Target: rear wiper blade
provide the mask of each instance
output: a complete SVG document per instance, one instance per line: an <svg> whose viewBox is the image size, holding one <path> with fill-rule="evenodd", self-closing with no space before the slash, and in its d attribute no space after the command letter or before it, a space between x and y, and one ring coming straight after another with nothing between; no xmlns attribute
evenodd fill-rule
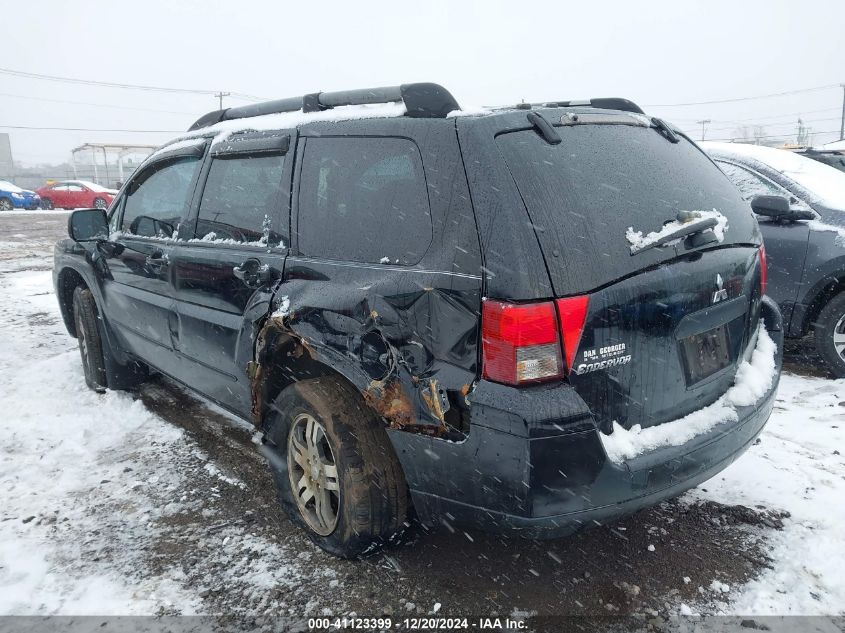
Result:
<svg viewBox="0 0 845 633"><path fill-rule="evenodd" d="M534 128L537 133L549 144L554 145L561 143L562 139L549 121L541 114L537 112L530 112L527 116L528 121Z"/></svg>
<svg viewBox="0 0 845 633"><path fill-rule="evenodd" d="M641 232L635 232L630 228L626 237L631 244L630 250L632 256L656 247L660 247L672 242L713 229L719 224L718 219L714 217L698 217L687 212L680 212L676 218L677 225L668 230L666 226L660 231L643 236Z"/></svg>
<svg viewBox="0 0 845 633"><path fill-rule="evenodd" d="M665 121L657 117L652 117L651 122L662 136L663 136L672 143L679 143L680 139L677 135Z"/></svg>

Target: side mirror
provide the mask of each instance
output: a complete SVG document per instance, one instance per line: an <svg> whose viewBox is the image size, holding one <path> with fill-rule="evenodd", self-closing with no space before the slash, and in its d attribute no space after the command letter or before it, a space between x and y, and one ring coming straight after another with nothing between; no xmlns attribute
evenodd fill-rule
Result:
<svg viewBox="0 0 845 633"><path fill-rule="evenodd" d="M758 195L751 199L751 206L754 213L760 215L778 218L790 214L790 204L788 199L784 197L775 195Z"/></svg>
<svg viewBox="0 0 845 633"><path fill-rule="evenodd" d="M82 209L74 211L69 217L68 222L68 233L70 238L77 242L87 242L101 240L107 240L109 235L108 220L104 209L93 209Z"/></svg>
<svg viewBox="0 0 845 633"><path fill-rule="evenodd" d="M810 220L816 217L812 211L807 209L793 208L787 198L781 196L771 195L757 195L751 201L751 205L752 209L755 214L783 221L787 221Z"/></svg>

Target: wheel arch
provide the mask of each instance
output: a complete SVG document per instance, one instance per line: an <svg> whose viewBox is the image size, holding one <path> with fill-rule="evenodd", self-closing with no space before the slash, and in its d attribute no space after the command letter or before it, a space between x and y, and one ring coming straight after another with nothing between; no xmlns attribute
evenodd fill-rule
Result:
<svg viewBox="0 0 845 633"><path fill-rule="evenodd" d="M840 271L836 277L827 277L816 285L807 295L807 299L803 302L806 306L804 313L801 319L799 328L794 328L796 336L802 336L807 334L812 328L821 311L828 302L841 292L845 291L845 271Z"/></svg>
<svg viewBox="0 0 845 633"><path fill-rule="evenodd" d="M262 328L257 340L255 359L249 366L248 372L251 384L252 408L253 421L257 428L263 429L268 417L271 413L273 404L283 390L299 381L329 376L335 377L361 398L362 403L367 406L366 400L361 394L360 384L367 379L359 372L355 372L349 364L338 365L318 356L312 347L302 339L269 322Z"/></svg>
<svg viewBox="0 0 845 633"><path fill-rule="evenodd" d="M78 271L69 267L65 267L58 273L56 285L56 292L61 314L66 328L70 335L76 338L76 325L73 316L73 297L75 289L80 286L90 289L89 285Z"/></svg>

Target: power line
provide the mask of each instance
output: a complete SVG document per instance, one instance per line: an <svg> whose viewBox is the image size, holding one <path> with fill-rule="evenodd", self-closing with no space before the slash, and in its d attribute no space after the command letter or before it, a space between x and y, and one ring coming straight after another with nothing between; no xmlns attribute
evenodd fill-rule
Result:
<svg viewBox="0 0 845 633"><path fill-rule="evenodd" d="M107 104L103 104L91 102L47 98L5 93L0 93L0 96L5 97L16 98L40 101L67 104L83 105L95 107L120 109L138 111L157 113L163 113L181 115L196 116L197 112L177 111L173 111L145 108Z"/></svg>
<svg viewBox="0 0 845 633"><path fill-rule="evenodd" d="M161 133L176 134L184 132L184 130L148 130L126 129L112 129L90 128L49 127L8 125L0 124L0 128L7 129L34 130L57 131L73 131L96 132L116 132L139 133Z"/></svg>
<svg viewBox="0 0 845 633"><path fill-rule="evenodd" d="M792 126L797 125L797 120L771 123L759 124L760 127L769 127ZM801 120L804 123L814 123L834 121L839 121L841 117L834 117L830 118L826 118ZM723 126L711 128L708 128L708 131L713 132L736 129L737 127L750 127L748 125L742 126L730 125L728 126ZM686 127L692 128L692 124L690 124ZM700 124L700 121L695 122ZM753 124L751 127L755 127Z"/></svg>
<svg viewBox="0 0 845 633"><path fill-rule="evenodd" d="M35 73L4 68L0 68L0 74L2 74L33 79L114 88L164 92L182 94L197 94L215 96L218 91L210 90L165 87L145 85L129 84L101 81ZM232 92L230 96L252 101L263 101L263 98L243 93Z"/></svg>
<svg viewBox="0 0 845 633"><path fill-rule="evenodd" d="M840 84L830 84L826 85L763 95L751 96L707 101L669 104L648 104L643 107L680 107L706 105L737 102L762 99L791 95L840 87Z"/></svg>
<svg viewBox="0 0 845 633"><path fill-rule="evenodd" d="M826 112L840 112L840 107L828 108L814 110L808 110L797 112L782 114L761 116L738 119L711 119L715 123L741 123L762 121L765 120L805 116L809 114L814 114ZM669 117L672 122L683 122L691 124L698 122L698 118L688 118Z"/></svg>
<svg viewBox="0 0 845 633"><path fill-rule="evenodd" d="M754 139L780 138L795 137L796 133L787 133L783 134L755 136ZM814 136L821 134L838 134L840 130L833 130L831 131L816 131L810 132ZM731 141L740 140L739 137L728 137L730 138L708 139L708 141Z"/></svg>

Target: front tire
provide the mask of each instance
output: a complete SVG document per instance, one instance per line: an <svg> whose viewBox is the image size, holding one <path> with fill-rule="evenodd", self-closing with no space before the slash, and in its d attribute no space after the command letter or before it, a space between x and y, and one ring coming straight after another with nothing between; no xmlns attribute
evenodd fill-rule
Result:
<svg viewBox="0 0 845 633"><path fill-rule="evenodd" d="M105 199L101 198L102 197L98 197L94 199L93 203L95 208L102 209L106 209L108 205Z"/></svg>
<svg viewBox="0 0 845 633"><path fill-rule="evenodd" d="M54 208L52 201L48 198L42 198L41 203L41 208L45 210L53 210Z"/></svg>
<svg viewBox="0 0 845 633"><path fill-rule="evenodd" d="M271 465L281 501L290 519L305 530L312 541L329 553L344 558L353 558L373 551L397 539L405 529L409 506L409 494L402 470L386 432L383 421L364 405L359 395L340 378L327 376L296 383L285 389L276 400L266 437L271 453Z"/></svg>
<svg viewBox="0 0 845 633"><path fill-rule="evenodd" d="M97 325L98 319L97 310L92 293L86 288L78 285L73 292L73 306L74 320L86 384L91 389L100 393L105 392L107 381L102 343Z"/></svg>
<svg viewBox="0 0 845 633"><path fill-rule="evenodd" d="M824 307L819 314L814 325L814 336L816 349L825 362L832 373L838 378L845 378L845 292L842 292L831 299Z"/></svg>

